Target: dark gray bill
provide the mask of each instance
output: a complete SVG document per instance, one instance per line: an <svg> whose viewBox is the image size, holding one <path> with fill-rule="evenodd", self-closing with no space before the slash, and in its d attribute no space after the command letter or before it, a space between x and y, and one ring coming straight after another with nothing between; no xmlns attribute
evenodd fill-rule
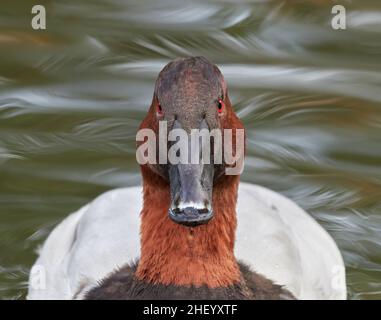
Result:
<svg viewBox="0 0 381 320"><path fill-rule="evenodd" d="M213 174L214 170L213 165L195 164L179 164L177 165L171 165L169 171L169 176L171 188L171 196L172 200L170 209L169 210L169 217L175 222L187 226L192 227L205 224L212 219L213 215L212 204L211 202L213 182Z"/></svg>

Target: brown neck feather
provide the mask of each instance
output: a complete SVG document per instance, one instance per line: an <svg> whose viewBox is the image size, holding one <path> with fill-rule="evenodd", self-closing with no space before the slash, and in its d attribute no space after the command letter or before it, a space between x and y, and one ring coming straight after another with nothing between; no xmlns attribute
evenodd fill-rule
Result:
<svg viewBox="0 0 381 320"><path fill-rule="evenodd" d="M169 185L166 181L146 167L142 165L143 185L143 209L141 215L141 256L136 274L139 279L155 283L178 285L193 285L197 286L206 285L212 288L229 286L240 281L240 271L234 255L234 248L236 224L236 215L235 208L239 180L239 176L225 176L215 184L213 192L213 203L214 217L208 224L192 228L186 227L175 223L168 218L168 210L170 203Z"/></svg>

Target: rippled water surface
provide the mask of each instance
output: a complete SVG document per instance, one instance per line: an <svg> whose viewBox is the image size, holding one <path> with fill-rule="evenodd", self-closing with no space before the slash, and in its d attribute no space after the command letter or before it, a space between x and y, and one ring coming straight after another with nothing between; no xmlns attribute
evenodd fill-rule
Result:
<svg viewBox="0 0 381 320"><path fill-rule="evenodd" d="M86 1L63 0L36 1L47 6L47 31L33 31L30 26L32 0L2 1L0 8L0 298L25 298L28 271L36 256L36 250L56 224L64 217L102 192L117 187L135 185L141 182L135 158L135 132L150 103L155 77L166 62L178 56L204 55L219 66L225 75L235 108L248 130L248 158L243 180L263 185L287 195L312 214L337 241L346 262L349 297L353 299L381 299L381 1L342 1L347 9L347 31L334 31L330 26L332 1L187 1L151 1L100 0Z"/></svg>

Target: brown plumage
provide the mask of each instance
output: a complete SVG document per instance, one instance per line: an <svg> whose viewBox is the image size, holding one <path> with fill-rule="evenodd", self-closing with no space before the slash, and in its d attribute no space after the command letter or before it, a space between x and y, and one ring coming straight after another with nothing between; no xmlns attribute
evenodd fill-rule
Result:
<svg viewBox="0 0 381 320"><path fill-rule="evenodd" d="M144 184L143 191L143 209L141 215L141 256L137 271L137 278L155 283L185 285L200 285L205 284L213 288L221 286L227 286L239 281L240 277L239 269L233 253L234 247L234 236L236 225L235 205L237 196L237 189L239 180L238 176L226 176L214 185L213 200L215 217L207 224L192 228L186 227L175 223L169 219L167 214L169 203L168 183L143 166L142 171Z"/></svg>
<svg viewBox="0 0 381 320"><path fill-rule="evenodd" d="M151 283L140 280L135 276L137 264L123 267L101 282L99 286L89 291L84 299L91 300L190 300L192 299L205 300L289 300L295 299L289 292L280 286L274 284L269 280L251 271L246 265L239 263L240 271L242 275L242 281L233 285L223 287L211 288L205 285L197 287L193 285L187 286L168 285Z"/></svg>

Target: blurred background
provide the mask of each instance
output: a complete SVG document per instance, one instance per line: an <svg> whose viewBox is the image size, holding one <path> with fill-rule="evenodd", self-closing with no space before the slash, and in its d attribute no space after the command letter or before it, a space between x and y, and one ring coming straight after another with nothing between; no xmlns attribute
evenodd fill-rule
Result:
<svg viewBox="0 0 381 320"><path fill-rule="evenodd" d="M349 295L350 299L381 299L381 4L379 0L327 1L259 1L192 1L180 2L176 0L153 1L99 0L14 1L2 0L0 6L0 300L25 298L29 270L36 257L36 250L56 224L67 215L106 190L140 184L140 177L135 157L135 132L150 103L156 74L172 58L202 54L220 67L227 81L232 101L248 132L248 155L243 180L269 187L291 198L308 211L336 240L346 263ZM31 27L31 7L37 3L47 6L47 30L34 31ZM331 27L331 7L338 2L347 8L347 30L334 31Z"/></svg>

